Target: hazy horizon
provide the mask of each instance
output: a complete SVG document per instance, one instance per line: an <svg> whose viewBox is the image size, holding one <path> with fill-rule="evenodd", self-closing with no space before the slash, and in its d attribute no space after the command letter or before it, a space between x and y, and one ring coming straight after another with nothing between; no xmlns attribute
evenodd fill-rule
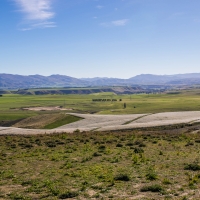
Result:
<svg viewBox="0 0 200 200"><path fill-rule="evenodd" d="M127 79L132 78L138 76L145 75L166 76L174 76L178 75L193 74L199 74L200 76L200 72L194 72L192 73L185 73L169 74L139 74L132 76L131 76L127 78L113 77L108 77L110 76L106 77L95 76L93 77L74 77L69 75L63 74L51 74L47 75L37 74L18 74L4 73L0 73L1 74L15 75L24 76L43 76L47 77L57 75L62 76L66 76L79 79L88 79L92 78L91 79L99 78L103 79L102 78L108 79L110 78L123 79Z"/></svg>

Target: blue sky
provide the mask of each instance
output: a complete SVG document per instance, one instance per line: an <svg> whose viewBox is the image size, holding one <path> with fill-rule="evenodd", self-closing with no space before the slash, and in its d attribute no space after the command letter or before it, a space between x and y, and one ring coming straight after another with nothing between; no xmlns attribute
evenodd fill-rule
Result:
<svg viewBox="0 0 200 200"><path fill-rule="evenodd" d="M27 75L32 74L39 74L44 75L59 74L71 76L79 78L84 77L109 77L128 78L136 75L149 73L154 74L171 74L200 72L200 0L1 0L0 3L0 73L7 73Z"/></svg>

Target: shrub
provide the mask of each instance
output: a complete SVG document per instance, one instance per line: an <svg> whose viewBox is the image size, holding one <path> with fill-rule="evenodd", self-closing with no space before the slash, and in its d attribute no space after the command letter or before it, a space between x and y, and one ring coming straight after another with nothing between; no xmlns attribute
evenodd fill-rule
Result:
<svg viewBox="0 0 200 200"><path fill-rule="evenodd" d="M107 146L101 145L98 147L98 151L102 153L105 151L106 147Z"/></svg>
<svg viewBox="0 0 200 200"><path fill-rule="evenodd" d="M164 179L162 183L166 185L173 184L169 181L171 180L165 179Z"/></svg>
<svg viewBox="0 0 200 200"><path fill-rule="evenodd" d="M125 144L127 145L125 146L131 146L135 145L131 142L129 142Z"/></svg>
<svg viewBox="0 0 200 200"><path fill-rule="evenodd" d="M145 151L143 149L139 147L135 147L134 150L135 153L143 153Z"/></svg>
<svg viewBox="0 0 200 200"><path fill-rule="evenodd" d="M73 198L78 196L78 193L76 192L70 191L68 191L60 195L59 196L60 199Z"/></svg>
<svg viewBox="0 0 200 200"><path fill-rule="evenodd" d="M195 144L191 141L187 142L188 143L184 146L191 146Z"/></svg>
<svg viewBox="0 0 200 200"><path fill-rule="evenodd" d="M115 145L117 146L115 147L123 147L123 144L119 143Z"/></svg>
<svg viewBox="0 0 200 200"><path fill-rule="evenodd" d="M9 195L10 199L15 200L29 200L32 198L19 194L12 193L10 194Z"/></svg>
<svg viewBox="0 0 200 200"><path fill-rule="evenodd" d="M101 150L105 150L106 146L104 145L100 145L98 149Z"/></svg>
<svg viewBox="0 0 200 200"><path fill-rule="evenodd" d="M146 147L146 144L142 143L138 145L140 146L138 147Z"/></svg>
<svg viewBox="0 0 200 200"><path fill-rule="evenodd" d="M101 156L103 155L97 152L94 152L93 155L94 157Z"/></svg>
<svg viewBox="0 0 200 200"><path fill-rule="evenodd" d="M156 180L157 179L157 175L155 171L154 170L150 170L146 175L147 180Z"/></svg>
<svg viewBox="0 0 200 200"><path fill-rule="evenodd" d="M160 185L156 184L154 185L144 186L139 190L142 192L149 192L147 191L154 192L159 192L163 191L163 189Z"/></svg>
<svg viewBox="0 0 200 200"><path fill-rule="evenodd" d="M141 140L136 140L134 143L134 145L139 145L143 143Z"/></svg>
<svg viewBox="0 0 200 200"><path fill-rule="evenodd" d="M32 148L34 146L32 144L28 143L19 143L20 146L24 148Z"/></svg>
<svg viewBox="0 0 200 200"><path fill-rule="evenodd" d="M191 164L187 164L184 168L185 170L189 170L196 171L200 170L200 165L197 164L197 163L193 163Z"/></svg>
<svg viewBox="0 0 200 200"><path fill-rule="evenodd" d="M114 178L114 180L123 181L129 181L130 179L128 175L127 174L119 173L121 174L117 174Z"/></svg>
<svg viewBox="0 0 200 200"><path fill-rule="evenodd" d="M45 143L47 147L56 147L56 143L52 141L49 141Z"/></svg>

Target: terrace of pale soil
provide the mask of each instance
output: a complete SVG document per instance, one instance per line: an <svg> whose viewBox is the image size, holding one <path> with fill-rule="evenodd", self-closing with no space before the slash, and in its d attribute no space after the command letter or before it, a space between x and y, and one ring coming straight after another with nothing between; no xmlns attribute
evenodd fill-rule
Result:
<svg viewBox="0 0 200 200"><path fill-rule="evenodd" d="M168 125L181 124L195 123L200 121L200 111L187 111L185 112L168 112L160 113L152 114L154 113L144 114L140 114L118 115L108 115L86 114L78 114L72 113L70 114L78 117L83 118L82 120L56 128L51 130L34 129L25 129L10 127L9 128L5 127L0 127L0 135L9 134L46 134L68 132L73 132L78 129L81 131L92 131L96 130L100 131L115 130L122 130L138 128L147 127L164 126Z"/></svg>

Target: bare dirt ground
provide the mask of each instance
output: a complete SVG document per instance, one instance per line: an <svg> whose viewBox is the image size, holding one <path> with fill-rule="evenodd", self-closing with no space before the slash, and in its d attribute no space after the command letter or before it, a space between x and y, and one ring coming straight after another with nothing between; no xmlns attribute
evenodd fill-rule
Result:
<svg viewBox="0 0 200 200"><path fill-rule="evenodd" d="M4 127L0 127L0 135L8 134L12 135L17 134L49 134L53 133L72 132L76 131L78 129L81 131L92 131L99 130L97 131L118 130L122 130L135 128L150 127L162 126L178 124L187 123L191 123L200 122L200 111L189 111L185 112L170 112L151 114L152 113L146 114L140 114L118 115L108 115L86 114L79 114L71 113L71 115L78 116L84 119L70 124L65 125L55 129L49 130L33 129L35 130L29 129L16 128L10 127L8 128Z"/></svg>
<svg viewBox="0 0 200 200"><path fill-rule="evenodd" d="M12 126L12 127L21 128L38 129L42 129L44 126L54 122L55 121L60 119L64 116L61 114L57 113L55 114L46 114L30 117L22 120L18 122L13 125Z"/></svg>

